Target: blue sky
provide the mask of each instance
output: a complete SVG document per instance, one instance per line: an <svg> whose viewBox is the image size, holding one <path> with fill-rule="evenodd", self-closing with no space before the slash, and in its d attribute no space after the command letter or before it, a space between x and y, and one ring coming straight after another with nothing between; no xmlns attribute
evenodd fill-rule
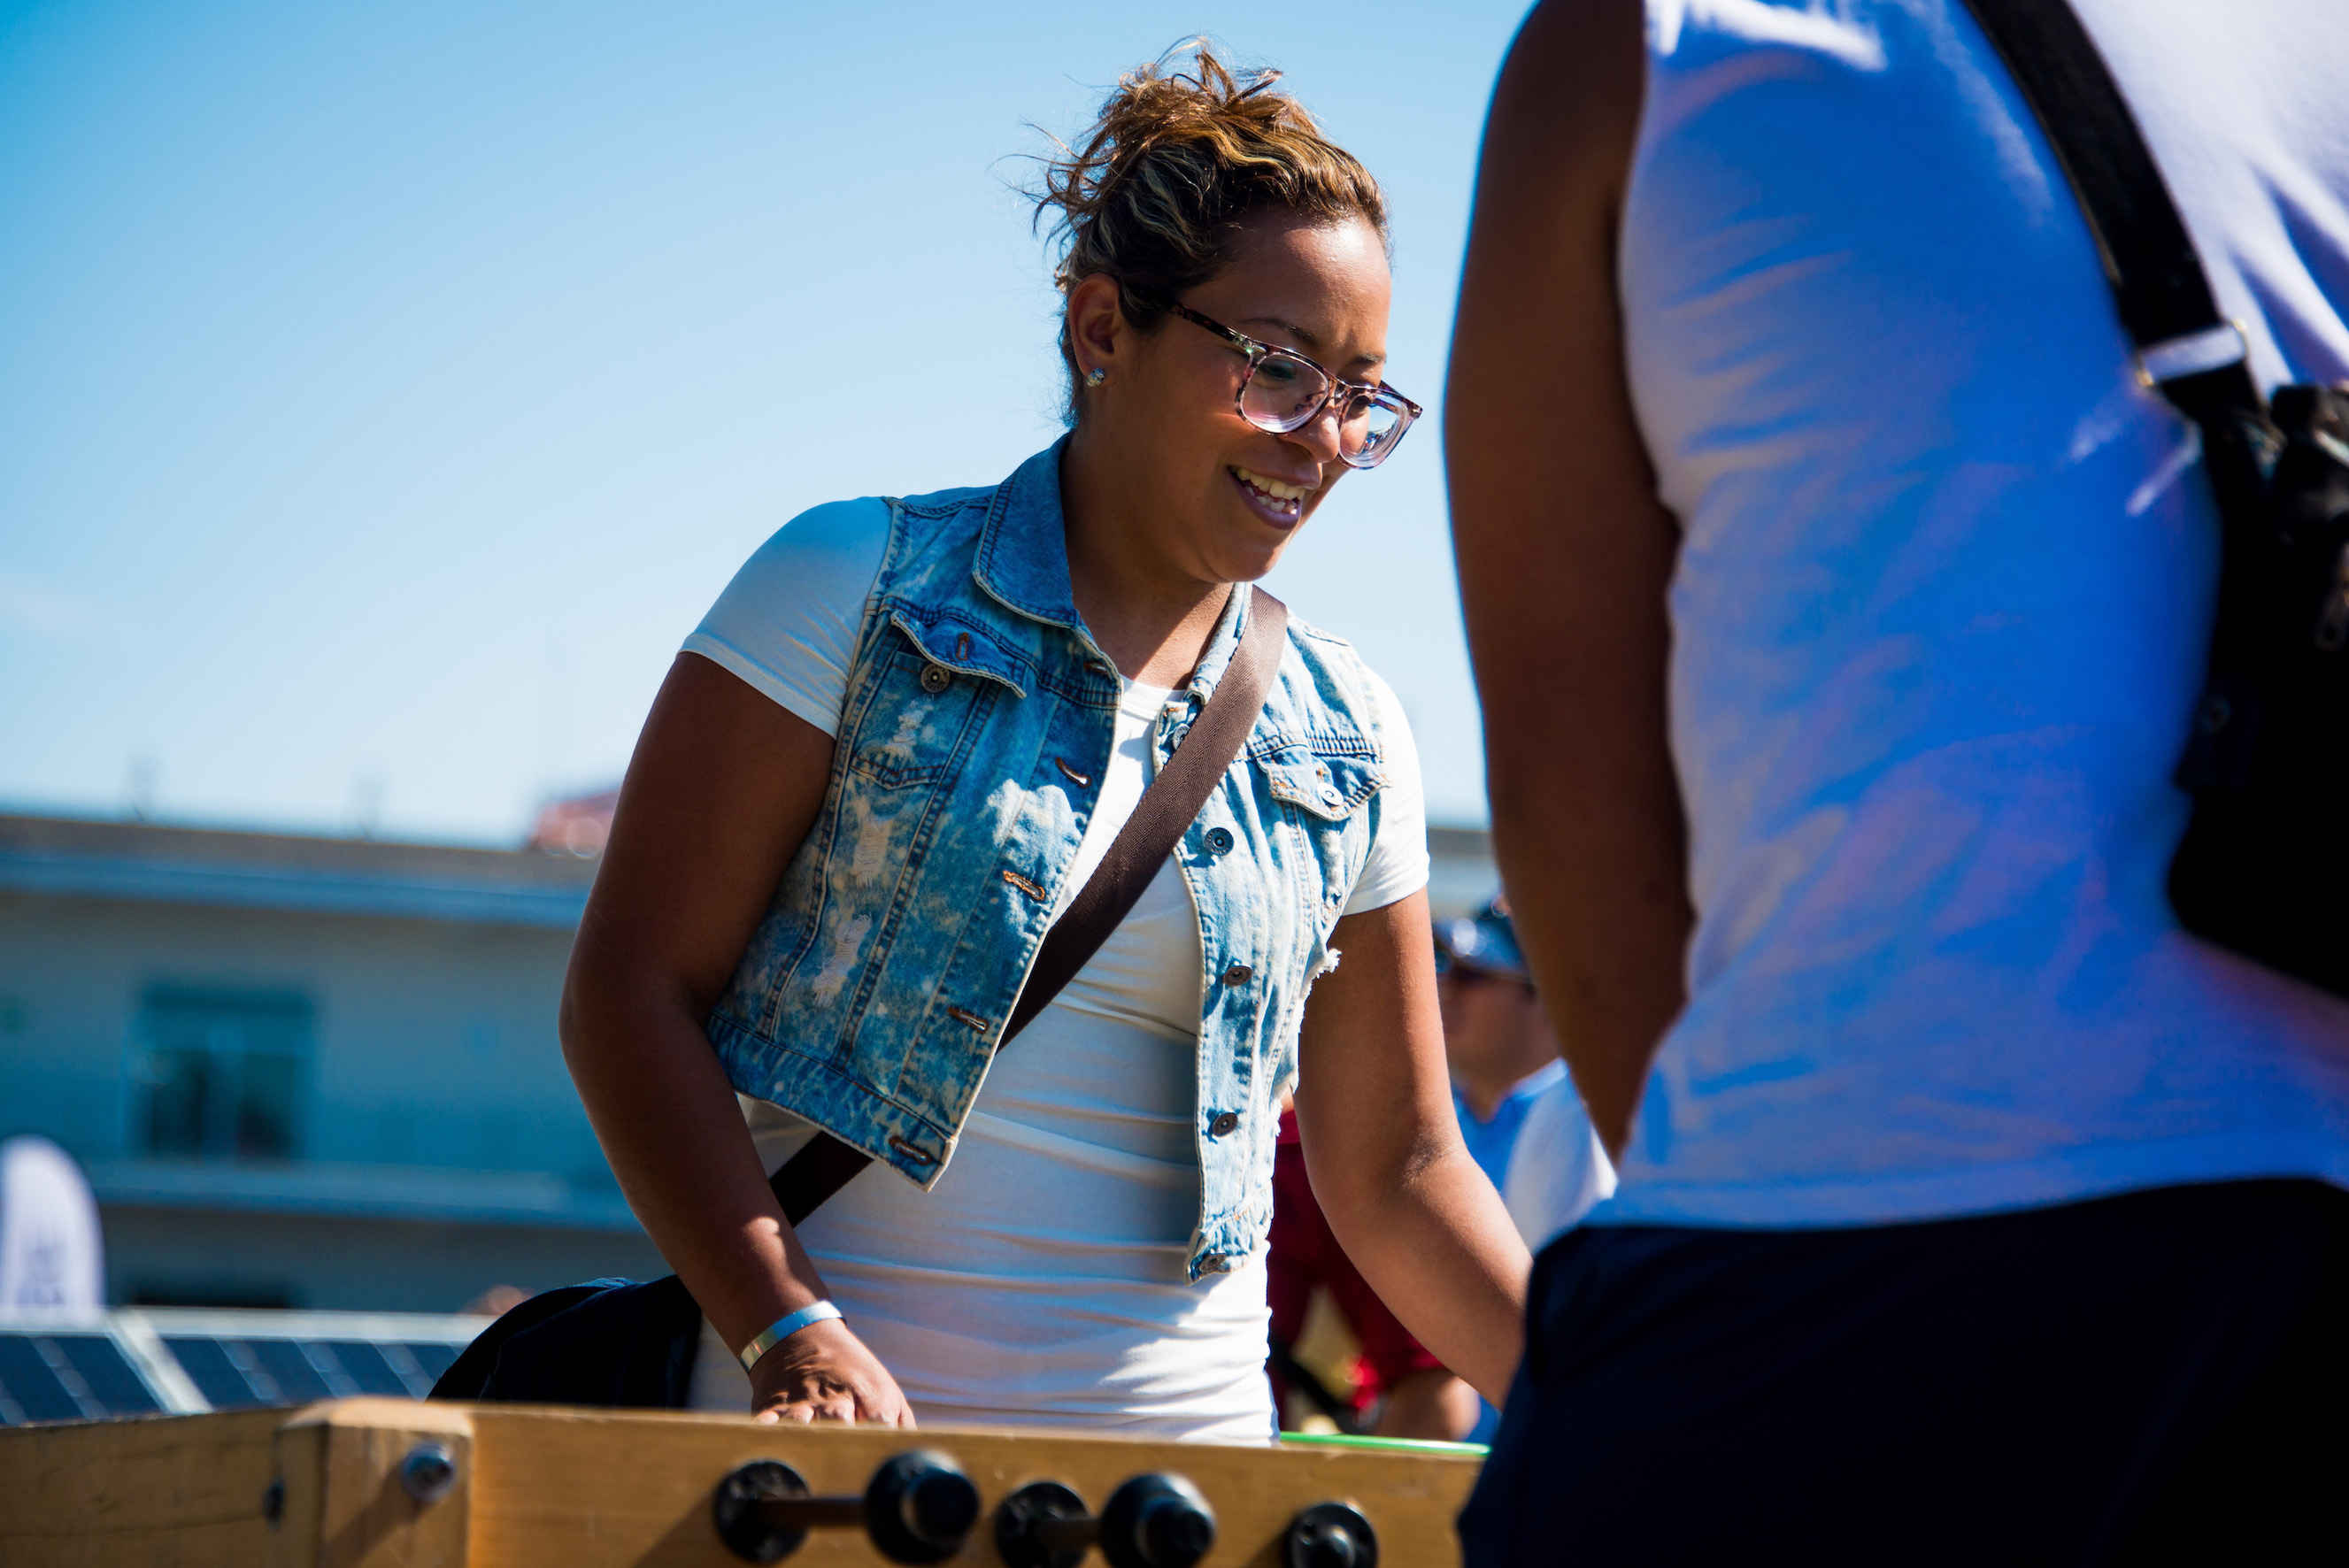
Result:
<svg viewBox="0 0 2349 1568"><path fill-rule="evenodd" d="M80 3L0 6L0 808L111 814L140 797L164 820L511 842L543 797L616 779L673 650L747 552L795 512L827 499L991 482L1056 435L1060 386L1044 250L1019 194L1046 130L1073 136L1119 72L1195 31L1271 65L1385 182L1397 215L1391 379L1436 413L1480 118L1519 5L1028 5ZM1400 692L1419 734L1436 820L1483 819L1477 724L1452 583L1436 424L1424 425L1385 468L1340 488L1268 584L1305 616L1351 637Z"/></svg>

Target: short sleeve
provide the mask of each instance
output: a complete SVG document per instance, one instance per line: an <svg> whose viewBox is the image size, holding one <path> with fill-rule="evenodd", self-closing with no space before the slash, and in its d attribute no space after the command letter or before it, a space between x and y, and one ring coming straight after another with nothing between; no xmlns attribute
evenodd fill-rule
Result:
<svg viewBox="0 0 2349 1568"><path fill-rule="evenodd" d="M886 551L890 521L887 504L875 497L818 506L793 518L752 553L682 646L684 650L709 659L827 735L837 735L846 686L869 598Z"/></svg>
<svg viewBox="0 0 2349 1568"><path fill-rule="evenodd" d="M1343 912L1348 915L1383 907L1427 886L1430 871L1423 785L1416 745L1398 698L1381 677L1364 668L1371 692L1371 720L1379 736L1385 760L1386 782L1376 797L1377 825L1370 853Z"/></svg>
<svg viewBox="0 0 2349 1568"><path fill-rule="evenodd" d="M1509 1157L1501 1185L1505 1204L1528 1248L1537 1251L1582 1220L1593 1206L1614 1194L1617 1174L1596 1134L1577 1088L1568 1075L1561 1074L1537 1093L1526 1110Z"/></svg>

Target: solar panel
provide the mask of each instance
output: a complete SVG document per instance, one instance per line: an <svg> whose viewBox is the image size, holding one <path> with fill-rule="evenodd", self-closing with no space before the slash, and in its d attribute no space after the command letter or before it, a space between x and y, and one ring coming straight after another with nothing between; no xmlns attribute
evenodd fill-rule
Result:
<svg viewBox="0 0 2349 1568"><path fill-rule="evenodd" d="M70 1419L96 1413L83 1408L57 1376L49 1358L38 1348L45 1336L21 1334L0 1335L0 1391L9 1403L4 1413L11 1425L30 1421Z"/></svg>
<svg viewBox="0 0 2349 1568"><path fill-rule="evenodd" d="M416 1315L130 1308L68 1316L34 1313L0 1314L0 1425L171 1412L285 1406L358 1395L422 1398L481 1327L480 1318Z"/></svg>
<svg viewBox="0 0 2349 1568"><path fill-rule="evenodd" d="M96 1400L108 1415L119 1416L158 1413L162 1407L113 1338L101 1334L57 1334L47 1337L60 1349L83 1383L85 1397Z"/></svg>
<svg viewBox="0 0 2349 1568"><path fill-rule="evenodd" d="M364 1341L340 1340L316 1343L316 1348L331 1356L352 1387L352 1392L378 1396L419 1398L429 1390L429 1379L420 1392L409 1384L389 1363L384 1352L386 1347Z"/></svg>
<svg viewBox="0 0 2349 1568"><path fill-rule="evenodd" d="M305 1403L334 1397L338 1393L357 1392L355 1388L335 1389L297 1340L256 1338L222 1342L225 1349L240 1346L252 1357L276 1387L276 1402ZM248 1379L259 1383L248 1373Z"/></svg>
<svg viewBox="0 0 2349 1568"><path fill-rule="evenodd" d="M212 1409L229 1409L257 1407L279 1402L274 1381L265 1389L256 1387L229 1351L230 1342L206 1337L167 1336L162 1342ZM249 1352L243 1357L250 1365Z"/></svg>
<svg viewBox="0 0 2349 1568"><path fill-rule="evenodd" d="M161 1407L117 1346L104 1334L0 1332L0 1421L7 1424L153 1413Z"/></svg>
<svg viewBox="0 0 2349 1568"><path fill-rule="evenodd" d="M419 1399L428 1397L437 1380L437 1376L410 1346L397 1341L375 1345L386 1364L399 1379L409 1393Z"/></svg>
<svg viewBox="0 0 2349 1568"><path fill-rule="evenodd" d="M429 1379L436 1381L452 1366L465 1346L460 1344L408 1341L402 1346L419 1365Z"/></svg>

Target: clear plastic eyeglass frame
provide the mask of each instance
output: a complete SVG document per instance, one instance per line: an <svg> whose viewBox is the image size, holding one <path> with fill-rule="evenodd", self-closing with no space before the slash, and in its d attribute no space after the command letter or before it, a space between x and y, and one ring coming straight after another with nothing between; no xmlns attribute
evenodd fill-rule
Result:
<svg viewBox="0 0 2349 1568"><path fill-rule="evenodd" d="M1320 416L1332 402L1340 399L1339 455L1350 468L1373 469L1389 456L1423 409L1385 384L1367 385L1344 381L1303 354L1257 340L1177 303L1169 303L1168 311L1222 337L1247 360L1247 367L1235 394L1236 411L1257 428L1281 434L1299 429ZM1248 392L1262 369L1286 363L1310 372L1320 382L1319 395L1299 400L1300 410L1283 416L1250 410ZM1348 433L1356 422L1347 417L1359 407L1365 431L1353 451L1347 450ZM1367 432L1371 409L1381 410L1392 418L1392 425L1372 435Z"/></svg>

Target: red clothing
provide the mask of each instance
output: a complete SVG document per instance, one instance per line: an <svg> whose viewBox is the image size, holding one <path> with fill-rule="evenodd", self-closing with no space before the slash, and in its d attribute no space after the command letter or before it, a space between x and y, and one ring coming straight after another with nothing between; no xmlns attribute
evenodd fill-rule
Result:
<svg viewBox="0 0 2349 1568"><path fill-rule="evenodd" d="M1272 1336L1280 1343L1292 1346L1303 1328L1313 1287L1325 1286L1362 1348L1353 1387L1330 1390L1340 1398L1351 1397L1356 1411L1364 1411L1405 1375L1443 1367L1394 1317L1350 1262L1332 1233L1309 1184L1294 1110L1285 1111L1278 1128L1274 1178L1275 1210L1270 1231L1268 1279ZM1275 1390L1284 1408L1287 1390L1276 1373Z"/></svg>

